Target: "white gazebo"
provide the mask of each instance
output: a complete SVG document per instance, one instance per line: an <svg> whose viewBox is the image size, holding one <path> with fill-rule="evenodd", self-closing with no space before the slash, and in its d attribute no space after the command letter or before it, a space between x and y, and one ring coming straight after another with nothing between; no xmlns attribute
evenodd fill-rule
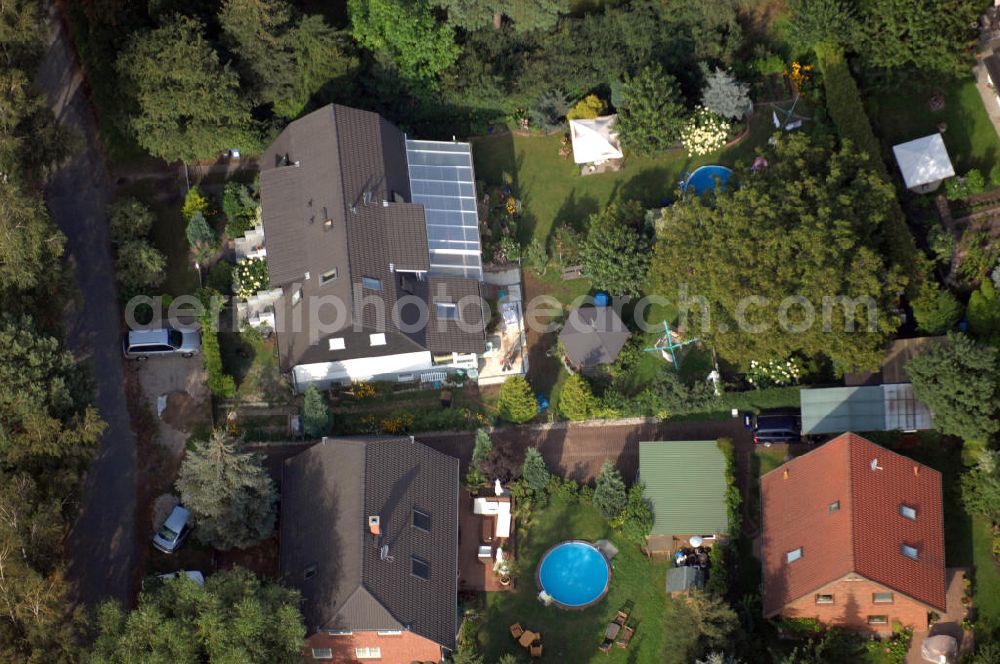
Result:
<svg viewBox="0 0 1000 664"><path fill-rule="evenodd" d="M921 194L936 190L944 179L955 176L955 172L941 134L936 133L931 135L894 146L893 150L907 188Z"/></svg>
<svg viewBox="0 0 1000 664"><path fill-rule="evenodd" d="M576 119L569 122L574 161L579 164L593 163L599 165L609 160L622 158L623 154L614 128L617 118L616 114L592 119Z"/></svg>

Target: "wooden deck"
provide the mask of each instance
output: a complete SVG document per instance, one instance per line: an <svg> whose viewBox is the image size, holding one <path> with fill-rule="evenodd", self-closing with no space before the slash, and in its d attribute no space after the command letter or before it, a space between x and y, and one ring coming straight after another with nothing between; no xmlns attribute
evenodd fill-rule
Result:
<svg viewBox="0 0 1000 664"><path fill-rule="evenodd" d="M495 560L496 542L490 543L493 556L488 564L479 561L478 554L479 547L484 544L482 540L484 518L480 515L474 514L472 498L468 491L463 488L460 492L459 549L459 591L476 591L497 592L511 589L500 584L497 575L493 573L493 560ZM507 540L503 545L505 556L513 553L513 540Z"/></svg>

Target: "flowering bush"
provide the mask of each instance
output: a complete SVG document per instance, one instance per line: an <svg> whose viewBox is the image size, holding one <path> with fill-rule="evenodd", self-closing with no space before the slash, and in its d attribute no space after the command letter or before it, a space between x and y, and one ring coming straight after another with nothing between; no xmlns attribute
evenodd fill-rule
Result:
<svg viewBox="0 0 1000 664"><path fill-rule="evenodd" d="M765 362L760 362L756 360L751 361L749 369L746 373L747 380L754 388L758 389L775 386L784 386L796 384L801 374L801 368L796 360L793 358L785 361L772 360Z"/></svg>
<svg viewBox="0 0 1000 664"><path fill-rule="evenodd" d="M247 298L262 290L267 289L269 285L267 265L266 259L261 257L243 259L238 262L233 273L233 290L238 297Z"/></svg>
<svg viewBox="0 0 1000 664"><path fill-rule="evenodd" d="M354 381L352 384L352 391L355 399L359 401L372 398L377 394L376 388L373 384L361 381Z"/></svg>
<svg viewBox="0 0 1000 664"><path fill-rule="evenodd" d="M699 106L681 131L681 141L689 156L704 155L714 152L723 147L732 125L703 107Z"/></svg>
<svg viewBox="0 0 1000 664"><path fill-rule="evenodd" d="M796 89L801 91L804 86L808 83L811 77L812 65L803 65L797 61L793 61L789 70L785 72L785 76L789 78Z"/></svg>

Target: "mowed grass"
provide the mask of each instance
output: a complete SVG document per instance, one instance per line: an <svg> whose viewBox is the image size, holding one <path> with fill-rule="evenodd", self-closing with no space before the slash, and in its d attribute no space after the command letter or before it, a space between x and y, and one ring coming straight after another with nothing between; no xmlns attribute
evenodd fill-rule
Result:
<svg viewBox="0 0 1000 664"><path fill-rule="evenodd" d="M589 662L665 662L666 653L682 656L677 662L687 662L683 655L689 646L687 630L664 629L664 616L672 602L666 596L664 586L669 560L665 558L647 559L634 544L617 537L594 507L556 496L546 508L535 511L531 527L519 530L518 561L519 575L516 589L508 592L486 594L485 614L480 622L479 638L485 661L494 663L505 653L515 654L526 660L527 653L510 637L509 626L517 621L525 628L541 633L544 651L542 660L575 663ZM536 570L541 557L552 545L568 539L610 539L621 551L614 560L610 590L607 596L595 606L580 611L570 611L542 605L537 599ZM598 650L606 625L628 599L635 603L631 617L639 624L628 650L615 647L607 655Z"/></svg>
<svg viewBox="0 0 1000 664"><path fill-rule="evenodd" d="M865 93L867 108L875 130L882 140L887 155L891 158L893 145L922 137L939 131L939 123L947 124L943 137L956 173L963 174L971 168L977 168L987 175L1000 158L1000 139L985 109L974 80L968 77L948 80L933 86L914 84L910 81L891 89L869 91ZM945 109L935 112L930 111L928 102L934 93L940 91L945 99Z"/></svg>
<svg viewBox="0 0 1000 664"><path fill-rule="evenodd" d="M520 240L525 243L536 237L545 243L554 227L567 222L584 229L588 217L615 199L637 200L647 207L663 206L672 199L683 174L704 164L721 164L732 166L737 160L750 161L756 146L765 142L771 131L770 119L761 111L752 121L750 135L733 148L701 157L691 158L681 148L651 157L627 154L622 171L615 173L580 176L580 165L559 156L561 134L545 136L523 136L503 134L472 139L476 178L490 184L500 184L505 172L513 178L513 191L522 201L525 222L522 228Z"/></svg>

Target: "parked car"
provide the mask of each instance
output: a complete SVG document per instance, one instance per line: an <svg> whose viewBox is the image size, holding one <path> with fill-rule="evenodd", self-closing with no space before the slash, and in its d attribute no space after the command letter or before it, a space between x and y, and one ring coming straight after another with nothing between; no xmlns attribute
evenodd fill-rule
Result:
<svg viewBox="0 0 1000 664"><path fill-rule="evenodd" d="M204 587L205 583L204 575L199 571L188 571L182 570L177 572L167 573L148 577L142 581L142 589L146 590L168 581L176 578L182 575L186 576L189 580L195 583L200 587Z"/></svg>
<svg viewBox="0 0 1000 664"><path fill-rule="evenodd" d="M123 343L123 351L126 358L142 360L157 356L178 355L185 357L190 357L201 350L201 339L199 330L181 330L167 327L161 329L139 330L130 330Z"/></svg>
<svg viewBox="0 0 1000 664"><path fill-rule="evenodd" d="M754 443L768 447L773 443L789 443L800 442L802 438L801 425L801 418L798 414L782 413L761 413L746 416L745 422L752 431Z"/></svg>
<svg viewBox="0 0 1000 664"><path fill-rule="evenodd" d="M189 511L178 504L172 511L153 538L153 545L159 550L168 554L173 553L181 544L191 530Z"/></svg>

